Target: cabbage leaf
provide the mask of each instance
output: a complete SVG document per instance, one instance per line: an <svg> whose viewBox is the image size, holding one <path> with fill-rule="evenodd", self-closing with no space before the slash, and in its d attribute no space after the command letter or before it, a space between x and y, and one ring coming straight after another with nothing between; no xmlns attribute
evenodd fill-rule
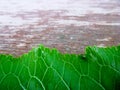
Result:
<svg viewBox="0 0 120 90"><path fill-rule="evenodd" d="M116 46L104 48L99 48L95 46L91 47L86 47L85 54L78 54L80 55L72 54L63 54L58 51L58 50L45 47L41 45L37 48L33 49L29 52L18 57L14 57L11 55L6 55L0 54L0 90L120 90L120 46Z"/></svg>

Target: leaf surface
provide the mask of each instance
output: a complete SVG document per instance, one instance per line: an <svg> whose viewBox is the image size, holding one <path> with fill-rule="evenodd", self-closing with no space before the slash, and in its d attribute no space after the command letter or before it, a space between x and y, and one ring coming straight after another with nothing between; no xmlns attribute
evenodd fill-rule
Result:
<svg viewBox="0 0 120 90"><path fill-rule="evenodd" d="M35 48L26 54L24 54L17 58L12 57L14 56L6 55L0 55L0 90L120 90L120 46L103 48L93 47L87 47L84 55L67 54L63 54L58 51L55 49L50 49L45 47L41 45L37 48Z"/></svg>

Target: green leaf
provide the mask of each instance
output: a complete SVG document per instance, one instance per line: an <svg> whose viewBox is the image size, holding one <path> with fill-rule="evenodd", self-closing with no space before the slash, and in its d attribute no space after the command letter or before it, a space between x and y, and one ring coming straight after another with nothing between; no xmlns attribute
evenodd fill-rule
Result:
<svg viewBox="0 0 120 90"><path fill-rule="evenodd" d="M40 47L32 49L29 53L28 51L28 53L16 58L10 55L0 55L0 90L120 90L120 46L103 48L99 48L95 46L93 47L87 47L86 50L85 54L81 55L69 54L63 54L58 51L55 49L50 49L43 46L38 46Z"/></svg>

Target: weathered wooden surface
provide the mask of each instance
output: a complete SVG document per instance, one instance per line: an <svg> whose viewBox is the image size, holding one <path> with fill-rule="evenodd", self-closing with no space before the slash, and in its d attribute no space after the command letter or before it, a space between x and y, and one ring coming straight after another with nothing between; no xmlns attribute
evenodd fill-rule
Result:
<svg viewBox="0 0 120 90"><path fill-rule="evenodd" d="M37 46L39 44L43 44L49 47L55 47L59 49L61 51L65 53L67 52L72 53L83 53L83 50L85 46L90 45L107 46L112 45L118 45L120 42L120 1L118 0L48 0L0 0L0 53L8 53L16 55L20 55L28 51L33 47Z"/></svg>

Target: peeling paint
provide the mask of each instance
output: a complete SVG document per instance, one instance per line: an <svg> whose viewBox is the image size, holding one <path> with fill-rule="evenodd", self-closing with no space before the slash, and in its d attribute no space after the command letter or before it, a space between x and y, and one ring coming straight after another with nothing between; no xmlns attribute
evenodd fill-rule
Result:
<svg viewBox="0 0 120 90"><path fill-rule="evenodd" d="M120 4L119 0L92 0L94 1L88 0L0 0L0 53L9 53L17 55L19 55L28 51L33 47L38 45L39 44L44 44L45 46L57 48L58 49L62 52L66 53L67 52L80 54L78 53L83 53L85 46L92 45L97 45L101 47L103 47L109 45L118 45L120 42Z"/></svg>
<svg viewBox="0 0 120 90"><path fill-rule="evenodd" d="M108 38L98 39L95 40L97 41L109 41L113 38L109 37L106 37Z"/></svg>

